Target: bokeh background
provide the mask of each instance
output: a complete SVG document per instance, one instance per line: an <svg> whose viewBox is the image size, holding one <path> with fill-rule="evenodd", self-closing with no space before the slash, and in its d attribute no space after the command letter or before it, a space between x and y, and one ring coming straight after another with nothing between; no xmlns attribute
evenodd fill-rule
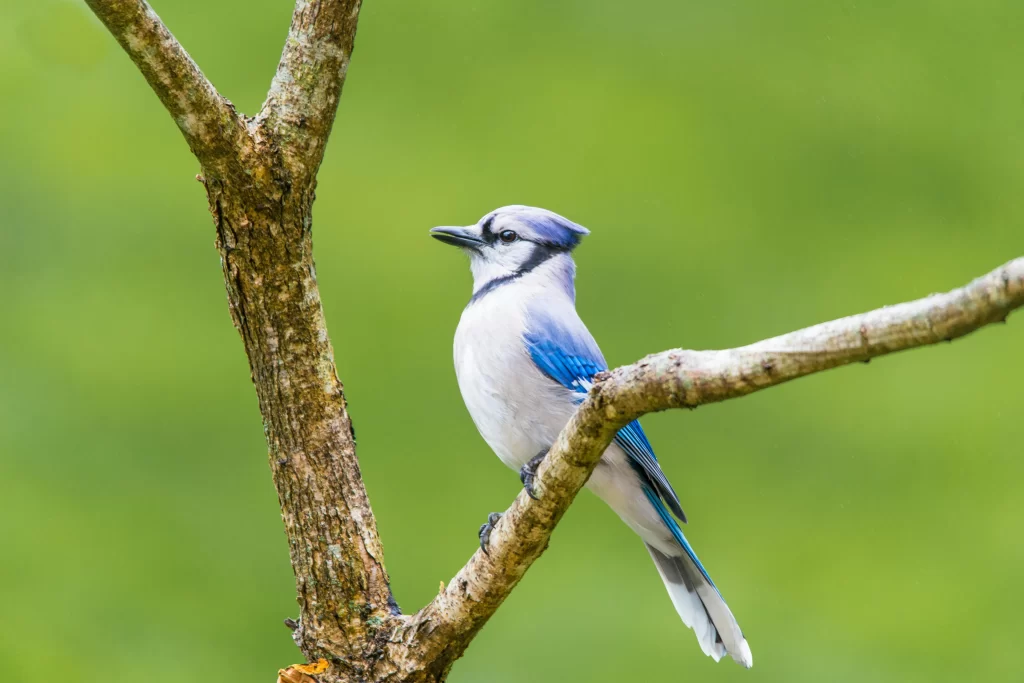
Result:
<svg viewBox="0 0 1024 683"><path fill-rule="evenodd" d="M1024 4L1008 0L961 2L662 1L370 2L366 3L342 105L320 177L313 235L326 313L359 437L359 453L398 601L409 612L427 602L475 549L477 528L489 511L504 509L520 486L480 440L458 396L450 342L470 285L465 259L426 236L433 224L468 224L493 207L522 202L552 208L593 229L579 251L579 308L613 365L673 346L721 348L959 285L1024 252ZM281 619L295 615L294 589L256 402L239 338L231 326L197 163L138 72L80 2L40 0L0 7L0 679L96 682L267 681L299 656ZM451 681L1009 681L1021 677L1024 597L1024 313L964 340L821 375L727 404L650 416L644 423L691 519L687 532L743 625L756 657L753 671L706 659L673 610L641 543L592 495L584 493L556 532L550 548L453 670ZM256 112L273 72L290 16L290 0L155 0L155 7L214 83L245 112Z"/></svg>

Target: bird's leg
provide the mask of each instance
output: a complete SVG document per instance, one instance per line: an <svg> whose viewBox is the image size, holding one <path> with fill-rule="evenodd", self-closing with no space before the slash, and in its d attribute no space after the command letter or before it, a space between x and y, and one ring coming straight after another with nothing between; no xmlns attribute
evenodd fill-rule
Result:
<svg viewBox="0 0 1024 683"><path fill-rule="evenodd" d="M529 460L520 470L520 478L525 489L529 496L536 500L538 499L533 490L533 485L539 465L546 455L549 449L545 449Z"/></svg>
<svg viewBox="0 0 1024 683"><path fill-rule="evenodd" d="M486 521L480 528L478 535L481 549L485 555L489 554L489 540L494 527L501 518L503 513L497 512L491 512Z"/></svg>

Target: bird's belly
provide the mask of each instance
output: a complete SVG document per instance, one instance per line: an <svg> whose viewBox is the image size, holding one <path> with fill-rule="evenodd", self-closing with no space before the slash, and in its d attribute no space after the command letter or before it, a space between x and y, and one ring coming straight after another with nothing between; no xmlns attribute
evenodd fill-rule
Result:
<svg viewBox="0 0 1024 683"><path fill-rule="evenodd" d="M471 309L465 314L456 335L455 362L458 382L465 404L481 436L507 466L518 470L534 456L550 447L575 410L572 393L543 374L531 360L522 341L518 325L510 325L508 319L499 320Z"/></svg>
<svg viewBox="0 0 1024 683"><path fill-rule="evenodd" d="M541 382L551 382L532 367L515 368L515 363L507 366L496 365L491 372L461 372L459 378L460 388L470 414L482 437L508 467L518 470L537 454L549 448L576 408L572 403L552 394ZM531 371L539 377L530 377Z"/></svg>

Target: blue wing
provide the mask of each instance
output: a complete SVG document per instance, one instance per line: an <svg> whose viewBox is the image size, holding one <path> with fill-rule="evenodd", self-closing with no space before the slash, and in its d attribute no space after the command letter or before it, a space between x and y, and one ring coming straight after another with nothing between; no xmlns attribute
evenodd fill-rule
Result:
<svg viewBox="0 0 1024 683"><path fill-rule="evenodd" d="M591 386L594 375L608 369L604 358L592 337L581 322L575 332L569 330L567 326L549 316L534 316L524 336L524 342L535 365L546 375L563 386L580 394L576 402L582 402ZM626 453L634 467L649 486L660 496L679 519L685 522L686 518L677 495L658 463L655 454L638 421L633 421L620 430L615 438L615 442Z"/></svg>
<svg viewBox="0 0 1024 683"><path fill-rule="evenodd" d="M662 498L676 516L685 523L686 518L677 495L657 461L652 448L647 439L638 421L634 420L621 429L615 437L615 441L629 456L633 462L638 464Z"/></svg>

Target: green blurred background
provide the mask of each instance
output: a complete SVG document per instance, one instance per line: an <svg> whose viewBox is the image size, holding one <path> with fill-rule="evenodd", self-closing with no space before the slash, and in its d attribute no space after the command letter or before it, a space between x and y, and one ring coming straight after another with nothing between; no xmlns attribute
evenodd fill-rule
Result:
<svg viewBox="0 0 1024 683"><path fill-rule="evenodd" d="M480 440L460 400L451 363L451 339L470 287L466 261L426 236L433 224L468 224L495 206L525 202L561 211L594 231L579 250L579 308L613 365L673 346L726 347L956 286L1024 252L1024 3L1008 0L968 2L670 2L385 2L367 0L337 124L320 175L314 234L325 309L359 437L359 453L398 601L409 612L425 604L475 549L477 525L510 502L520 485ZM0 678L95 682L213 680L272 681L277 668L300 659L281 620L295 614L294 589L253 388L238 336L231 326L197 163L142 78L81 2L4 0L0 12L0 586ZM651 416L644 423L691 519L687 531L744 627L756 659L753 671L707 659L679 620L643 547L597 499L584 493L559 527L549 550L456 666L451 681L907 681L1020 680L1024 656L1024 482L1022 397L1024 313L968 339L814 377L728 404ZM155 7L214 83L246 113L257 111L275 66L290 18L291 0L156 0Z"/></svg>

